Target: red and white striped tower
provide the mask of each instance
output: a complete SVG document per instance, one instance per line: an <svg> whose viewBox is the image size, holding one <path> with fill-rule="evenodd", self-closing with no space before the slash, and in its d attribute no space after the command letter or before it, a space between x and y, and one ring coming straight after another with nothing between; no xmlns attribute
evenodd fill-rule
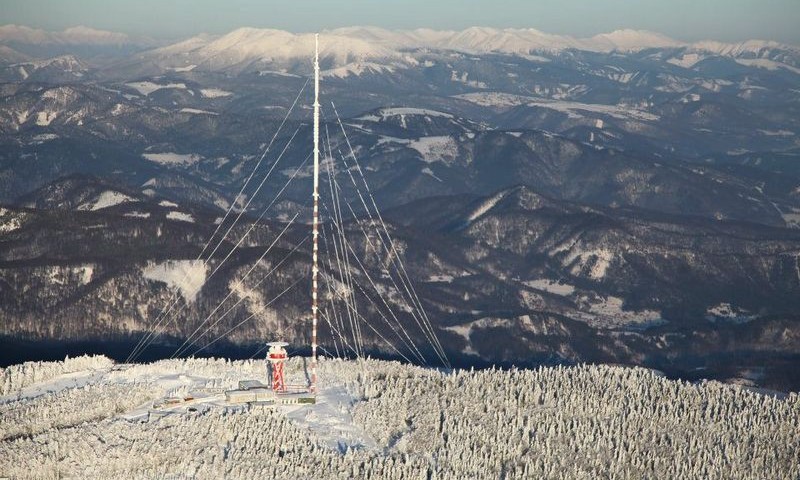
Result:
<svg viewBox="0 0 800 480"><path fill-rule="evenodd" d="M287 352L285 348L289 344L285 342L271 342L267 344L270 347L267 354L267 360L271 363L272 377L272 389L276 392L286 392L286 385L284 375L284 366L288 356Z"/></svg>
<svg viewBox="0 0 800 480"><path fill-rule="evenodd" d="M320 73L319 64L319 35L315 34L314 82L314 102L313 106L314 138L313 201L313 212L312 235L313 239L312 256L312 346L310 393L316 393L317 341L317 332L318 310L317 302L318 262L318 225L319 195L318 191L319 179L319 80Z"/></svg>

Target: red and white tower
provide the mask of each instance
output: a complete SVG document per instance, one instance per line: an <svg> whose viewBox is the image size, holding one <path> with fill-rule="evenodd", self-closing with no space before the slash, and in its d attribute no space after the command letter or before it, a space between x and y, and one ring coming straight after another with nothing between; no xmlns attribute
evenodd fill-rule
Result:
<svg viewBox="0 0 800 480"><path fill-rule="evenodd" d="M276 392L286 392L286 385L284 375L284 364L288 358L288 354L285 348L289 344L285 342L271 342L267 344L270 347L267 354L267 360L270 364L272 373L272 389Z"/></svg>
<svg viewBox="0 0 800 480"><path fill-rule="evenodd" d="M317 335L318 313L317 295L318 291L318 251L319 221L318 217L319 209L318 205L319 201L319 119L320 115L319 92L320 73L319 60L319 35L315 33L314 82L313 127L313 153L314 157L313 172L313 210L312 233L313 246L312 251L312 309L311 370L311 375L309 389L312 394L316 393L317 370Z"/></svg>

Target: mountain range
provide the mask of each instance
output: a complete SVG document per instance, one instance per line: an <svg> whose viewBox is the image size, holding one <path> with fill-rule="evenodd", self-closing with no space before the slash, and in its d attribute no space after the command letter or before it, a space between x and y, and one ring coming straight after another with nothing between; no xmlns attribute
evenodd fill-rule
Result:
<svg viewBox="0 0 800 480"><path fill-rule="evenodd" d="M466 363L612 362L645 365L687 378L709 377L786 390L800 385L792 366L800 351L800 139L800 48L768 41L686 43L651 32L623 30L584 39L546 34L533 29L389 30L354 26L321 33L324 144L337 159L324 161L323 204L332 209L328 167L344 203L363 215L354 173L362 172L397 244L430 318L449 355ZM292 250L306 235L307 225L292 225L268 258L269 266L288 258L275 282L237 290L236 281L296 213L309 216L310 73L313 36L265 29L242 28L223 35L202 35L171 44L81 27L54 33L10 25L0 28L0 305L4 343L138 339L174 291L188 302L158 344L173 350L228 293L244 300L212 333L219 335L257 311L258 321L243 325L229 338L231 347L246 348L279 331L290 341L309 342L296 320L306 315L307 294L292 290L275 305L263 305L309 270L307 244ZM248 209L231 238L240 238L255 221L258 226L214 278L206 277L221 258L218 254L205 269L193 261L233 202ZM384 293L392 290L392 278L381 275L386 260L355 243L368 271ZM342 227L351 239L374 235L348 216ZM414 324L401 294L387 300L403 321ZM373 353L393 355L377 336L366 332L366 340ZM364 295L358 308L379 320L381 310ZM196 292L175 278L188 270L203 287ZM238 194L251 172L264 186ZM342 269L329 264L327 273L336 278ZM332 236L334 225L327 215L324 229ZM371 283L356 273L359 286Z"/></svg>

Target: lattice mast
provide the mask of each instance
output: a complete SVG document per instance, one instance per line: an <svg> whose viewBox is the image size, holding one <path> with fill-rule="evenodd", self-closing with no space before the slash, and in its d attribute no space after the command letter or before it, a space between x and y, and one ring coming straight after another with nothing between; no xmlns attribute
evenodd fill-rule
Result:
<svg viewBox="0 0 800 480"><path fill-rule="evenodd" d="M319 62L319 35L315 34L314 81L314 92L313 117L314 125L313 129L314 141L313 196L313 209L312 232L313 241L312 254L312 341L311 345L312 351L310 389L312 393L316 391L317 345L317 333L318 311L317 299L318 281L318 257L319 193L318 189L319 185L319 82L320 75Z"/></svg>

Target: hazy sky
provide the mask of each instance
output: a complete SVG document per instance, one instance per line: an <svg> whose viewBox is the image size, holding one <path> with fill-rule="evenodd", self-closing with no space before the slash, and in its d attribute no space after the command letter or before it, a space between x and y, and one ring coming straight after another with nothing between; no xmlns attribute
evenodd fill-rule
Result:
<svg viewBox="0 0 800 480"><path fill-rule="evenodd" d="M413 28L460 29L475 25L497 27L532 27L550 33L588 36L621 28L645 29L661 32L680 40L711 39L729 41L757 38L800 44L800 0L280 0L0 0L0 24L15 23L52 30L79 25L163 38L179 38L202 32L221 33L243 26L276 28L294 31L309 31L356 25L371 25L389 28Z"/></svg>

